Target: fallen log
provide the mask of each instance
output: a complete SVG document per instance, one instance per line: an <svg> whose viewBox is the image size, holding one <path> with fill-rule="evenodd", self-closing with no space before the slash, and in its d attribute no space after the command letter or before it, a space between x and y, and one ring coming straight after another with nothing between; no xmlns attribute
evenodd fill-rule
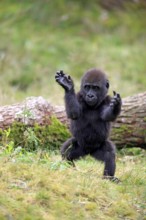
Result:
<svg viewBox="0 0 146 220"><path fill-rule="evenodd" d="M2 106L0 108L0 128L4 130L5 129L12 125L15 121L24 123L26 125L31 125L31 126L35 123L42 125L49 124L50 118L53 113L54 113L53 108L43 97L28 97L21 103L17 103L12 105Z"/></svg>
<svg viewBox="0 0 146 220"><path fill-rule="evenodd" d="M146 92L128 97L123 99L122 111L118 119L114 122L112 127L111 138L116 144L118 148L129 147L140 147L146 149ZM29 97L21 103L18 103L13 105L1 106L0 109L0 128L5 129L11 126L15 121L24 123L25 125L32 126L36 123L40 125L49 125L50 123L51 116L54 115L64 124L66 124L69 128L69 121L66 115L64 106L53 106L46 100L42 97Z"/></svg>
<svg viewBox="0 0 146 220"><path fill-rule="evenodd" d="M141 93L136 95L124 98L123 97L122 104L122 110L120 115L114 123L113 122L111 134L111 139L116 145L119 149L125 147L138 147L146 149L146 91L145 93ZM69 124L69 123L64 114L64 109L60 108L55 108L55 113L57 117L62 123L66 123Z"/></svg>
<svg viewBox="0 0 146 220"><path fill-rule="evenodd" d="M114 122L112 132L111 134L111 138L116 144L119 148L128 147L140 147L146 149L146 92L144 93L143 93L128 97L123 99L123 101L122 110L120 115L117 119L115 123Z"/></svg>

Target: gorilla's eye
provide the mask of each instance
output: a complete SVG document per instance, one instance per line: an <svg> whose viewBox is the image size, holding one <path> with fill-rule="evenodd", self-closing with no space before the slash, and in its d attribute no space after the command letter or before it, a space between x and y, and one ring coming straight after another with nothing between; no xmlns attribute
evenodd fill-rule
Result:
<svg viewBox="0 0 146 220"><path fill-rule="evenodd" d="M100 90L100 87L96 85L95 87L94 85L94 90L97 90L95 91Z"/></svg>
<svg viewBox="0 0 146 220"><path fill-rule="evenodd" d="M90 85L85 85L84 88L85 90L89 90L90 89Z"/></svg>

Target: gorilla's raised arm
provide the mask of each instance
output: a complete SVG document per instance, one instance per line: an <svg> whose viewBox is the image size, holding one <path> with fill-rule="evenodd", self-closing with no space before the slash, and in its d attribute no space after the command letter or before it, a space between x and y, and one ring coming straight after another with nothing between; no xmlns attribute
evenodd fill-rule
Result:
<svg viewBox="0 0 146 220"><path fill-rule="evenodd" d="M114 96L112 97L108 106L103 106L103 111L101 113L101 118L106 121L114 121L120 113L121 109L122 102L121 99L120 95L114 91L113 92Z"/></svg>
<svg viewBox="0 0 146 220"><path fill-rule="evenodd" d="M61 70L56 73L55 78L59 85L60 85L64 88L65 92L65 102L66 110L68 118L75 120L75 119L79 118L81 109L81 107L77 99L74 89L74 85L73 81L69 75L63 74L65 73Z"/></svg>

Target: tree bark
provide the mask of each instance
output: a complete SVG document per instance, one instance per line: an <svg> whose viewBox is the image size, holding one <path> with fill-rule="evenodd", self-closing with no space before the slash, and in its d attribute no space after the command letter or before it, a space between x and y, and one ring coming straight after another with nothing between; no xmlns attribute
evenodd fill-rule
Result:
<svg viewBox="0 0 146 220"><path fill-rule="evenodd" d="M120 115L117 119L115 123L114 122L112 132L111 134L111 138L116 144L119 148L128 147L140 147L146 149L146 92L144 93L143 93L128 97L123 99L123 101L122 110Z"/></svg>
<svg viewBox="0 0 146 220"><path fill-rule="evenodd" d="M18 103L11 105L4 106L0 107L0 127L1 129L5 129L9 127L12 123L16 121L21 122L27 125L31 125L31 126L35 123L37 123L41 125L49 124L51 115L54 113L53 107L42 97L29 97L21 103Z"/></svg>
<svg viewBox="0 0 146 220"><path fill-rule="evenodd" d="M118 148L129 147L140 147L146 149L146 92L129 97L123 99L122 111L120 115L117 120L113 123L111 135L111 140L116 144ZM42 125L49 125L51 116L54 115L64 124L65 124L69 127L70 122L67 118L64 106L53 106L49 104L47 100L42 97L31 97L20 103L18 103L13 105L0 107L0 128L5 129L9 127L14 121L18 121L31 126L35 123Z"/></svg>

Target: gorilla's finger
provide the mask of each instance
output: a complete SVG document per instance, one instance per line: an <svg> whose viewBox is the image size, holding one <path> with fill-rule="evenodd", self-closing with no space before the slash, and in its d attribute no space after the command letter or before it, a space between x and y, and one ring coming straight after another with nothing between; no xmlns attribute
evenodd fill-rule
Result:
<svg viewBox="0 0 146 220"><path fill-rule="evenodd" d="M57 76L55 76L56 81L59 77Z"/></svg>
<svg viewBox="0 0 146 220"><path fill-rule="evenodd" d="M114 91L113 90L113 95L116 96L118 94Z"/></svg>
<svg viewBox="0 0 146 220"><path fill-rule="evenodd" d="M117 96L120 100L121 98L121 97L119 93L117 93Z"/></svg>
<svg viewBox="0 0 146 220"><path fill-rule="evenodd" d="M62 70L60 70L56 72L56 75L60 76L64 76L64 74Z"/></svg>
<svg viewBox="0 0 146 220"><path fill-rule="evenodd" d="M55 76L56 81L58 79L60 79L60 76L56 75Z"/></svg>
<svg viewBox="0 0 146 220"><path fill-rule="evenodd" d="M58 71L55 73L55 77L60 75L60 72Z"/></svg>
<svg viewBox="0 0 146 220"><path fill-rule="evenodd" d="M69 74L68 76L68 80L71 80L71 78Z"/></svg>
<svg viewBox="0 0 146 220"><path fill-rule="evenodd" d="M65 75L63 71L64 70L60 70L61 77L62 76L64 76Z"/></svg>

